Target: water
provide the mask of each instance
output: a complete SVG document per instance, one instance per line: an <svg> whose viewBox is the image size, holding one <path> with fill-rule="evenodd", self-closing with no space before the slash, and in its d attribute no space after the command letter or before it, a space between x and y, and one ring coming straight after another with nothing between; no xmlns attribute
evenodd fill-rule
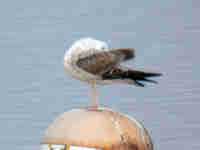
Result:
<svg viewBox="0 0 200 150"><path fill-rule="evenodd" d="M145 88L134 87L129 85L107 86L99 87L100 93L101 105L105 107L109 107L135 117L139 121L143 122L145 126L149 131L154 141L155 149L169 150L167 149L200 150L200 119L199 115L200 111L200 106L199 55L200 23L199 19L200 9L200 1L176 1L172 0L166 1L142 1L138 2L134 1L91 1L87 0L81 1L41 1L37 0L33 1L26 1L24 0L19 2L5 1L0 6L0 49L1 53L0 58L1 75L0 82L1 99L0 104L0 143L1 149L25 150L34 150L39 149L40 137L49 124L54 120L57 115L73 108L84 107L88 105L90 97L90 87L86 84L75 80L64 74L63 67L63 61L64 49L70 46L73 41L86 36L94 37L101 40L107 41L110 47L134 47L137 55L135 61L124 64L140 69L144 69L148 71L159 71L164 74L162 78L158 78L159 85L149 85Z"/></svg>

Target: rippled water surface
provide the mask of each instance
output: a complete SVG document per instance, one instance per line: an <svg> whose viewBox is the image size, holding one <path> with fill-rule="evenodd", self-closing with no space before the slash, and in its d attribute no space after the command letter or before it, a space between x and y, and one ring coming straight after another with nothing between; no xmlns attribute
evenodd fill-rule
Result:
<svg viewBox="0 0 200 150"><path fill-rule="evenodd" d="M145 126L149 131L154 141L155 149L170 150L168 149L195 150L200 150L200 82L199 78L200 74L199 64L200 48L200 21L199 17L200 11L200 1L177 0L161 1L157 0L153 1L116 1L112 0L94 1L85 0L73 1L41 1L37 0L33 1L23 1L4 1L0 6L0 16L1 20L0 27L0 66L1 70L0 87L1 94L0 107L0 143L1 149L16 150L34 150L39 149L40 137L49 124L54 120L57 115L73 108L84 107L88 105L90 97L90 88L87 84L74 80L69 76L64 74L63 67L63 60L64 50L68 48L73 41L86 36L90 36L102 40L107 41L110 47L135 47L137 56L135 61L126 63L125 65L148 71L158 71L163 73L163 77L156 80L160 83L156 85L149 85L144 88L140 88L129 85L112 85L99 87L100 92L100 102L102 106L112 108L135 117L139 121L143 122Z"/></svg>

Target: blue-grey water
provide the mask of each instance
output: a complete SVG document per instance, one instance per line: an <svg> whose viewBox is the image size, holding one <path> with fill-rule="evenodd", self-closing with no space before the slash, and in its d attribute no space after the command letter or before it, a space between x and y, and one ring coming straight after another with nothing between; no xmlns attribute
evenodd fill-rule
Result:
<svg viewBox="0 0 200 150"><path fill-rule="evenodd" d="M156 85L149 84L144 88L135 87L130 85L111 85L99 87L100 99L101 106L112 108L135 117L139 121L143 123L150 133L154 141L155 149L162 150L176 149L187 150L200 150L200 144L200 66L200 21L199 17L200 11L200 1L190 0L174 0L162 1L158 0L150 1L131 1L113 0L109 1L105 0L99 1L82 0L72 1L53 1L41 0L27 1L23 0L19 1L1 1L0 10L0 78L0 148L11 150L34 150L39 149L40 138L47 127L55 118L58 115L73 108L84 107L88 105L90 101L90 87L86 84L75 80L64 73L63 64L64 51L76 40L82 37L88 36L108 42L110 47L132 47L136 49L136 60L123 64L131 67L148 71L157 71L163 73L163 77L156 79L160 83Z"/></svg>

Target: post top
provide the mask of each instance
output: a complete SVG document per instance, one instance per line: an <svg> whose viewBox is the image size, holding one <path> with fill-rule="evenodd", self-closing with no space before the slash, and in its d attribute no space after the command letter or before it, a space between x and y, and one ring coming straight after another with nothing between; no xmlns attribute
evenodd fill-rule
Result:
<svg viewBox="0 0 200 150"><path fill-rule="evenodd" d="M47 129L42 137L41 142L43 144L65 144L78 146L93 147L97 148L110 149L110 148L115 149L115 148L119 149L119 146L124 146L129 149L130 147L131 149L135 148L139 150L152 150L153 148L152 141L147 131L143 126L143 125L136 121L135 119L128 116L112 110L107 108L98 108L97 110L79 109L74 109L70 111L64 113L56 118L56 119Z"/></svg>

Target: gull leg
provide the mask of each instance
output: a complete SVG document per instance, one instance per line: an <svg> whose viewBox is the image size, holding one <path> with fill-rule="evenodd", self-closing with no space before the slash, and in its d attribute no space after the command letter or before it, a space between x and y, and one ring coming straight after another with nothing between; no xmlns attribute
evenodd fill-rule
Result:
<svg viewBox="0 0 200 150"><path fill-rule="evenodd" d="M90 84L92 85L92 105L88 108L91 109L97 109L98 107L98 90L95 83Z"/></svg>

